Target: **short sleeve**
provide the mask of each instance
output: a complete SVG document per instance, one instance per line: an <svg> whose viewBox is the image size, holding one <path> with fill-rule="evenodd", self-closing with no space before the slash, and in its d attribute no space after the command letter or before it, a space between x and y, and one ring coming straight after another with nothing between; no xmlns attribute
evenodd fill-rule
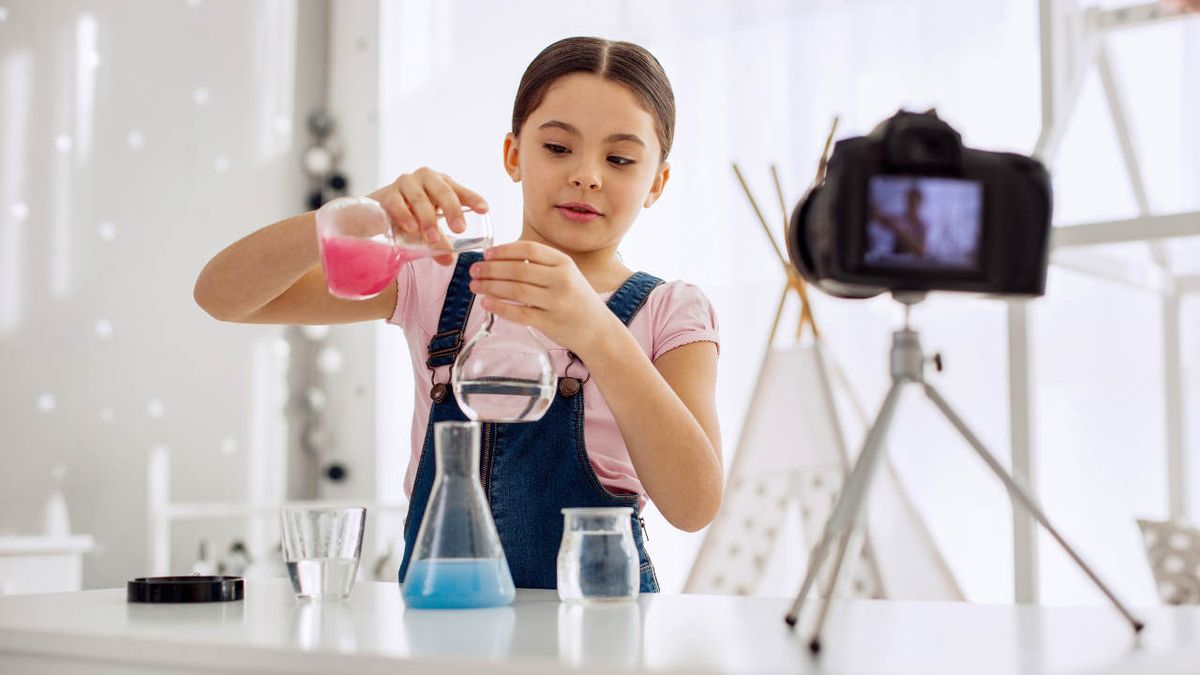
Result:
<svg viewBox="0 0 1200 675"><path fill-rule="evenodd" d="M411 263L402 266L397 275L397 302L391 317L387 321L392 324L404 327L406 323L406 319L410 314L409 310L414 292L415 281Z"/></svg>
<svg viewBox="0 0 1200 675"><path fill-rule="evenodd" d="M438 316L445 297L446 289L454 270L454 265L442 265L429 258L422 258L403 265L397 274L397 301L391 317L386 322L400 326L407 331L415 327L430 332L436 329Z"/></svg>
<svg viewBox="0 0 1200 675"><path fill-rule="evenodd" d="M664 354L678 347L694 342L705 341L714 343L719 350L719 325L715 310L706 296L697 286L680 281L663 284L654 294L662 296L653 299L651 307L654 335L651 360L656 360Z"/></svg>

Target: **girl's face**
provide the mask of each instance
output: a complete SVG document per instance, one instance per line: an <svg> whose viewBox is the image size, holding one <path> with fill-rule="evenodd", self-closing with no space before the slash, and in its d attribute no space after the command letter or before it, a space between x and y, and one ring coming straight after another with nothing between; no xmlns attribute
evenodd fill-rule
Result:
<svg viewBox="0 0 1200 675"><path fill-rule="evenodd" d="M649 207L658 199L669 176L669 165L660 161L661 151L652 114L643 109L634 95L622 85L590 73L574 73L558 79L548 89L541 104L526 119L518 137L509 132L504 143L505 169L513 180L522 183L524 206L522 237L542 241L572 255L615 250L643 207ZM563 205L572 203L589 205L599 216L579 216Z"/></svg>

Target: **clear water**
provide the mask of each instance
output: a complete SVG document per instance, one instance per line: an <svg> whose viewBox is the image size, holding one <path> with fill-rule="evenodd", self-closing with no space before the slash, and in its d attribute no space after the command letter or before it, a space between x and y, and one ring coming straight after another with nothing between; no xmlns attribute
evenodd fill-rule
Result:
<svg viewBox="0 0 1200 675"><path fill-rule="evenodd" d="M558 562L558 585L560 596L564 599L603 600L618 600L636 597L640 586L639 559L636 551L623 533L578 531L567 530L564 534Z"/></svg>
<svg viewBox="0 0 1200 675"><path fill-rule="evenodd" d="M535 380L490 378L485 380L466 380L455 382L453 388L456 397L465 414L474 421L497 422L514 422L535 421L541 418L553 400L555 389L553 385L544 385Z"/></svg>
<svg viewBox="0 0 1200 675"><path fill-rule="evenodd" d="M294 589L299 596L312 598L329 597L349 597L357 572L358 560L351 558L315 558L287 562L287 568Z"/></svg>
<svg viewBox="0 0 1200 675"><path fill-rule="evenodd" d="M454 609L504 606L511 603L516 592L505 560L493 558L478 559L426 559L414 561L409 567L403 586L403 595L408 607L424 609Z"/></svg>

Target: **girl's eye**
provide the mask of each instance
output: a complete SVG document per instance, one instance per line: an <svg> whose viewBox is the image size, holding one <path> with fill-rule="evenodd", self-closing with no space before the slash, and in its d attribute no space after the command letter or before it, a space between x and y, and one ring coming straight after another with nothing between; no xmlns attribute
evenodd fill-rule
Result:
<svg viewBox="0 0 1200 675"><path fill-rule="evenodd" d="M569 149L562 145L551 143L546 143L542 146L553 155L562 155L570 152ZM610 156L606 159L615 166L627 166L635 163L635 161L627 158L616 156Z"/></svg>

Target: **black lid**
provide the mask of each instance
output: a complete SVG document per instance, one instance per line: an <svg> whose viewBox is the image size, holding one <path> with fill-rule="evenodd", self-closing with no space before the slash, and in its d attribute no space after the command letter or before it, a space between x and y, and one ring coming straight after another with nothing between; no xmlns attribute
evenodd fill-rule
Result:
<svg viewBox="0 0 1200 675"><path fill-rule="evenodd" d="M244 581L242 577L232 576L177 576L134 578L127 583L127 601L132 602L155 603L190 603L236 601L242 600L244 595Z"/></svg>

